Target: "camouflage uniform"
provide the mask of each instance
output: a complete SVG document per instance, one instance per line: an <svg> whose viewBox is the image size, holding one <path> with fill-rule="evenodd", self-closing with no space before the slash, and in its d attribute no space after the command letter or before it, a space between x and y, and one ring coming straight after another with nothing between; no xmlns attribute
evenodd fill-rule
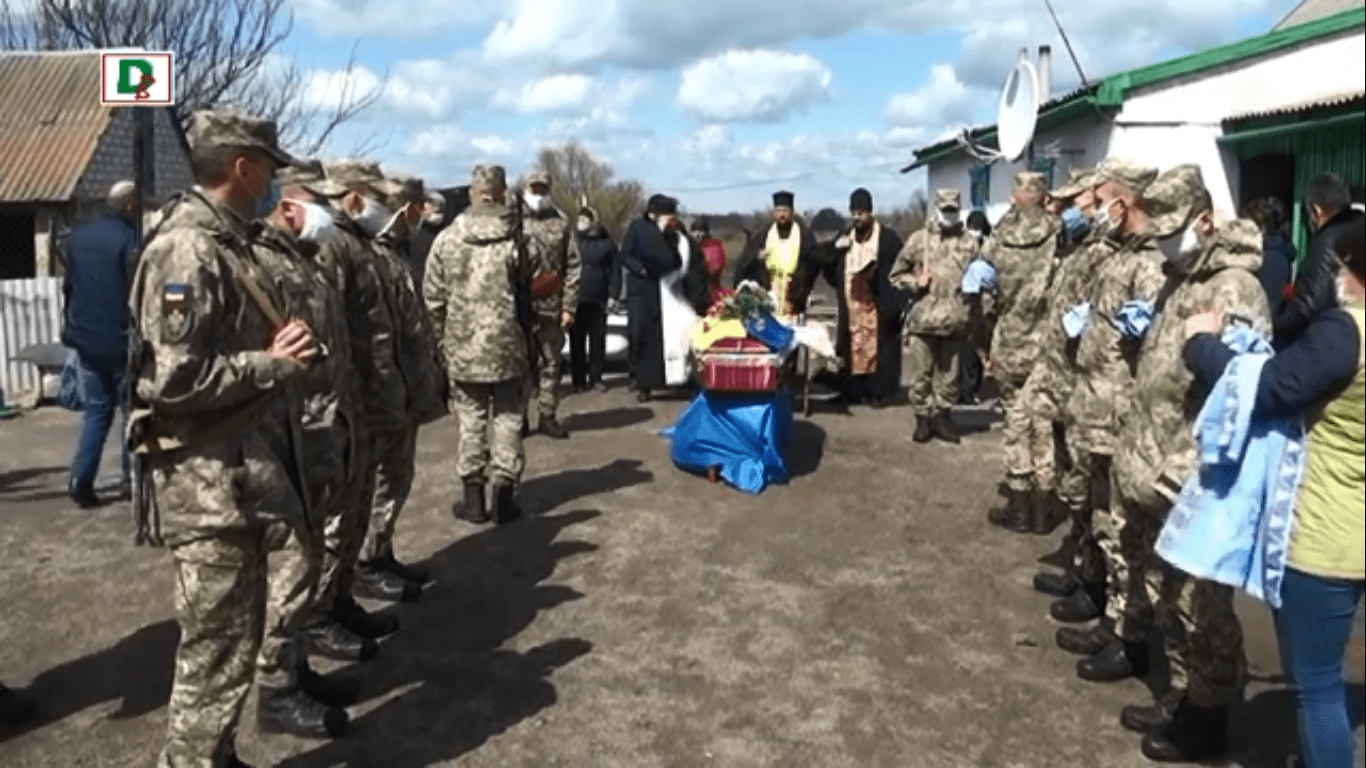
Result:
<svg viewBox="0 0 1366 768"><path fill-rule="evenodd" d="M1152 523L1146 526L1143 582L1151 605L1173 612L1175 621L1165 633L1173 689L1185 692L1193 706L1214 707L1231 704L1241 693L1244 664L1241 628L1233 609L1233 590L1229 587L1195 579L1161 562L1152 551L1157 535L1184 483L1200 466L1192 429L1204 396L1181 358L1186 340L1185 321L1195 314L1213 309L1269 335L1271 327L1266 295L1255 274L1261 263L1261 237L1255 224L1240 219L1223 223L1188 266L1169 265L1169 278L1158 299L1158 312L1139 352L1132 408L1125 414L1114 462L1115 496ZM1154 215L1151 228L1158 237L1179 237L1198 209L1204 185L1197 166L1187 165L1168 170L1147 192Z"/></svg>
<svg viewBox="0 0 1366 768"><path fill-rule="evenodd" d="M992 372L1001 387L1006 414L1003 434L1007 485L1016 491L1053 490L1054 440L1050 421L1036 417L1017 397L1039 355L1039 342L1045 320L1060 221L1042 208L1041 198L1045 191L1043 174L1029 172L1016 176L1016 191L1040 196L1040 202L1031 208L1013 207L994 230L988 259L997 270L1000 302L992 346Z"/></svg>
<svg viewBox="0 0 1366 768"><path fill-rule="evenodd" d="M131 369L136 403L128 438L139 457L140 486L136 500L141 536L170 549L176 567L175 602L181 635L168 711L168 740L159 762L163 768L223 766L234 751L234 736L261 646L267 599L267 550L295 533L303 540L311 539L298 445L301 402L296 385L305 368L295 361L275 358L265 351L276 329L272 320L244 286L252 280L277 308L284 299L276 285L242 270L258 269L249 241L255 227L196 188L172 207L145 247L132 286L130 308L139 340ZM256 148L282 163L293 161L277 149L274 124L233 114L196 112L188 132L193 145ZM286 688L295 684L293 663L277 657L258 670L262 684Z"/></svg>
<svg viewBox="0 0 1366 768"><path fill-rule="evenodd" d="M934 221L909 237L889 273L889 280L897 287L910 293L913 301L907 321L907 347L912 365L910 396L916 415L922 417L946 412L957 402L959 355L969 320L969 306L962 293L962 279L976 249L976 241L961 224L947 230ZM940 190L936 196L936 209L961 208L960 194L953 190ZM926 272L931 278L929 285L923 289L915 284L915 279Z"/></svg>
<svg viewBox="0 0 1366 768"><path fill-rule="evenodd" d="M532 210L529 206L525 208L523 225L526 233L541 242L540 255L533 268L538 275L551 272L559 274L563 280L563 288L551 295L534 301L536 320L535 336L537 344L535 365L536 371L532 384L541 422L555 422L558 405L565 329L561 319L561 311L572 314L577 310L582 264L577 242L566 218L558 209ZM552 185L549 173L537 172L528 177L527 184Z"/></svg>
<svg viewBox="0 0 1366 768"><path fill-rule="evenodd" d="M517 299L543 258L540 241L526 235L519 247L513 214L493 199L494 190L506 188L505 173L500 166L476 166L471 187L483 193L434 241L424 277L423 295L435 326L440 329L442 350L452 385L452 409L459 423L459 446L455 470L465 483L517 484L525 465L520 428L526 405L526 386L530 371L528 330L519 323Z"/></svg>

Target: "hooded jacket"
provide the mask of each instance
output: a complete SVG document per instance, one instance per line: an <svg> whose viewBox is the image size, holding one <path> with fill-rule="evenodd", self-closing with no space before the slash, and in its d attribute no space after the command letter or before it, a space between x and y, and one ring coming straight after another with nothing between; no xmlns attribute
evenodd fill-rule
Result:
<svg viewBox="0 0 1366 768"><path fill-rule="evenodd" d="M1174 502L1188 477L1198 468L1198 452L1192 430L1207 394L1184 363L1183 352L1186 341L1185 320L1211 308L1222 312L1226 323L1246 323L1259 333L1270 334L1271 326L1267 299L1257 275L1261 262L1262 235L1254 223L1245 220L1230 220L1220 225L1203 252L1184 268L1167 263L1167 281L1157 299L1154 318L1139 352L1132 405L1123 415L1114 466L1117 493L1150 509Z"/></svg>
<svg viewBox="0 0 1366 768"><path fill-rule="evenodd" d="M1022 209L1015 206L994 229L986 260L997 270L1000 299L992 344L994 373L1006 381L1020 383L1027 377L1038 356L1038 349L1047 312L1050 284L1054 270L1060 220L1040 207Z"/></svg>

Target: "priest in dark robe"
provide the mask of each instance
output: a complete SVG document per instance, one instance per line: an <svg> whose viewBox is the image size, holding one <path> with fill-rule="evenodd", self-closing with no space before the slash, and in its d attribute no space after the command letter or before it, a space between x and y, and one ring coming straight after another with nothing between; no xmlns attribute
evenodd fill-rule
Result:
<svg viewBox="0 0 1366 768"><path fill-rule="evenodd" d="M888 276L903 245L902 239L892 229L883 226L873 217L873 200L869 190L858 188L850 196L850 227L828 246L831 258L823 260L823 275L836 292L839 314L835 348L843 364L837 381L844 403L865 403L875 408L889 404L899 395L901 386L901 318L909 297L890 283Z"/></svg>
<svg viewBox="0 0 1366 768"><path fill-rule="evenodd" d="M820 271L817 243L809 229L794 219L794 195L790 192L780 191L773 194L773 223L750 238L736 265L734 284L737 288L744 280L751 280L769 291L776 302L778 319L790 321L805 312L808 298Z"/></svg>
<svg viewBox="0 0 1366 768"><path fill-rule="evenodd" d="M683 263L678 249L666 239L665 230L676 226L677 202L666 196L656 194L649 199L644 215L630 223L623 237L618 253L625 273L626 306L628 323L629 361L638 400L647 401L651 391L665 388L664 337L661 298L661 281L681 268Z"/></svg>

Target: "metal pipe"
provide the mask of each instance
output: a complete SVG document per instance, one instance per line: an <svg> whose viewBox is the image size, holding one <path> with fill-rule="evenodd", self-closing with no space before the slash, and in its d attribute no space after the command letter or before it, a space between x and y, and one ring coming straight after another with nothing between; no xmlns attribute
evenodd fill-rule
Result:
<svg viewBox="0 0 1366 768"><path fill-rule="evenodd" d="M1038 61L1037 72L1039 81L1037 85L1039 102L1041 106L1050 101L1052 92L1052 69L1051 46L1041 44L1038 48Z"/></svg>

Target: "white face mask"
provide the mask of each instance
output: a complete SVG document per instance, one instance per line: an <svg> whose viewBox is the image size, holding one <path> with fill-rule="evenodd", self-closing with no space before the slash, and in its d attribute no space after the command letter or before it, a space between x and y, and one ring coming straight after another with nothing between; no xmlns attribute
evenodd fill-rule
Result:
<svg viewBox="0 0 1366 768"><path fill-rule="evenodd" d="M362 197L364 204L362 210L357 214L352 215L353 220L368 236L373 237L379 234L391 220L394 215L391 211L377 201L367 197Z"/></svg>
<svg viewBox="0 0 1366 768"><path fill-rule="evenodd" d="M661 231L665 231L669 226L672 220L672 216L667 214L662 214L657 217L656 222L657 225Z"/></svg>
<svg viewBox="0 0 1366 768"><path fill-rule="evenodd" d="M1094 231L1099 235L1103 237L1113 234L1117 228L1117 223L1111 215L1110 211L1115 201L1111 202L1098 210L1095 215L1093 225Z"/></svg>
<svg viewBox="0 0 1366 768"><path fill-rule="evenodd" d="M957 226L961 220L961 212L954 210L938 210L937 214L940 224L946 228L952 228Z"/></svg>
<svg viewBox="0 0 1366 768"><path fill-rule="evenodd" d="M297 203L304 212L304 220L299 235L299 239L317 243L327 238L336 229L335 220L331 211L315 203L299 201Z"/></svg>
<svg viewBox="0 0 1366 768"><path fill-rule="evenodd" d="M524 198L529 208L534 211L544 211L548 206L548 201L546 197L542 195L533 193L527 193Z"/></svg>
<svg viewBox="0 0 1366 768"><path fill-rule="evenodd" d="M1158 242L1158 246L1167 261L1177 266L1183 266L1189 263L1202 252L1203 248L1194 223L1186 227L1179 236L1173 236Z"/></svg>
<svg viewBox="0 0 1366 768"><path fill-rule="evenodd" d="M591 229L592 223L591 219L584 217L577 218L576 227L579 232L585 232L585 233Z"/></svg>
<svg viewBox="0 0 1366 768"><path fill-rule="evenodd" d="M1340 272L1336 279L1336 292L1338 305L1342 307L1347 307L1362 301L1362 299L1354 294L1352 285L1345 272Z"/></svg>

